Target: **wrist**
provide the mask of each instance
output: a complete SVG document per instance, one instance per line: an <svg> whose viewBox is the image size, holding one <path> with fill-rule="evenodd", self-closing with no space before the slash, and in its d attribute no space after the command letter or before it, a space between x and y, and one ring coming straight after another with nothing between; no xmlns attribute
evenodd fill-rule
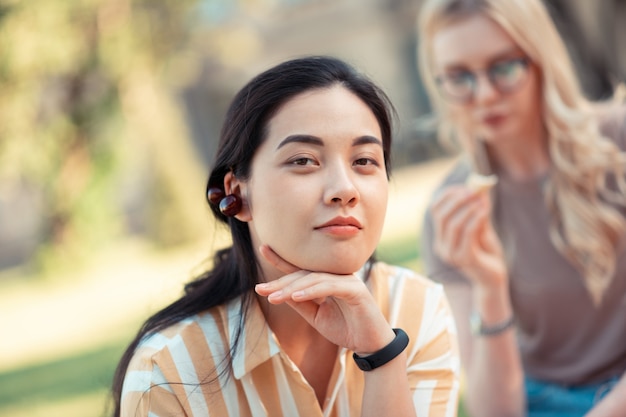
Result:
<svg viewBox="0 0 626 417"><path fill-rule="evenodd" d="M492 285L488 287L484 286L476 286L473 292L473 298L474 312L480 319L483 326L489 327L510 321L513 315L509 291L508 284Z"/></svg>
<svg viewBox="0 0 626 417"><path fill-rule="evenodd" d="M367 356L361 356L356 353L353 353L353 358L360 369L364 371L370 371L384 365L399 356L406 348L409 342L408 334L401 329L393 329L395 336L391 342L381 349Z"/></svg>
<svg viewBox="0 0 626 417"><path fill-rule="evenodd" d="M489 324L485 323L478 312L474 311L470 317L470 327L471 333L475 336L496 336L514 327L514 316L512 315L502 321Z"/></svg>
<svg viewBox="0 0 626 417"><path fill-rule="evenodd" d="M508 274L506 269L504 269L493 267L492 268L486 267L477 267L475 268L468 268L463 271L465 275L467 275L470 280L475 286L480 287L485 291L489 291L508 286Z"/></svg>
<svg viewBox="0 0 626 417"><path fill-rule="evenodd" d="M366 357L375 353L379 351L385 347L394 340L397 336L395 330L387 326L388 332L389 333L385 332L385 336L376 337L372 337L373 340L369 340L368 350L355 350L354 353L361 357ZM378 340L378 342L375 341Z"/></svg>
<svg viewBox="0 0 626 417"><path fill-rule="evenodd" d="M500 293L504 291L508 291L509 283L509 279L506 271L502 271L501 273L490 270L484 270L480 271L466 272L472 279L474 294L481 294L487 296Z"/></svg>

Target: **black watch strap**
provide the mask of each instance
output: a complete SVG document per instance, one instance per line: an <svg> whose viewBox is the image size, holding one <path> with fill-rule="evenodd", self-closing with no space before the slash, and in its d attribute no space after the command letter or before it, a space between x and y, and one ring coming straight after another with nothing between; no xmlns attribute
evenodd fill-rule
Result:
<svg viewBox="0 0 626 417"><path fill-rule="evenodd" d="M393 330L396 336L389 344L380 350L372 354L365 357L362 357L353 352L353 358L360 369L364 371L370 371L379 367L387 363L399 355L407 346L409 342L409 338L405 331L399 328L394 328Z"/></svg>

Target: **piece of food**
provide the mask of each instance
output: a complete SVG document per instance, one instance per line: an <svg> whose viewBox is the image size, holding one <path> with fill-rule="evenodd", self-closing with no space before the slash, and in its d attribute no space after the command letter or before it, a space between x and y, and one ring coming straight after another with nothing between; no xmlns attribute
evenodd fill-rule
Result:
<svg viewBox="0 0 626 417"><path fill-rule="evenodd" d="M493 187L497 182L497 177L494 175L482 175L474 172L466 179L466 185L472 189L478 191L487 191Z"/></svg>

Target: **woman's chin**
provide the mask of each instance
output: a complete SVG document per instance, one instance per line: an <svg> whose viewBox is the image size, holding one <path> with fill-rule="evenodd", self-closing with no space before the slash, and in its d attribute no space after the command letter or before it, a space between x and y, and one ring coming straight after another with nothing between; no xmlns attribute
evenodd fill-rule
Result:
<svg viewBox="0 0 626 417"><path fill-rule="evenodd" d="M349 275L354 273L361 269L366 262L368 258L362 259L349 259L338 257L334 257L333 259L325 262L321 262L318 260L314 262L304 262L306 267L299 266L303 269L316 272L321 272L338 275ZM341 259L340 263L337 259Z"/></svg>

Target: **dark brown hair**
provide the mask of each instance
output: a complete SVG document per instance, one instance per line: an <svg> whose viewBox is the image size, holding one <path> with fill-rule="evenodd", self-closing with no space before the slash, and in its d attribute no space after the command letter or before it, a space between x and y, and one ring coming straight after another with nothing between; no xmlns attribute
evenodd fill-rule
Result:
<svg viewBox="0 0 626 417"><path fill-rule="evenodd" d="M237 178L245 179L249 178L252 159L265 137L268 122L281 106L297 95L310 90L327 88L339 84L360 98L370 109L378 120L382 135L385 165L388 177L390 172L390 153L392 134L393 107L385 93L370 80L345 62L332 57L314 56L295 59L280 64L255 77L237 93L226 114L213 167L207 182L207 190L212 187L223 188L224 176L231 170ZM120 415L122 386L127 368L135 350L143 338L202 311L225 303L237 297L242 296L239 335L245 319L247 308L254 286L259 280L258 266L247 223L223 215L215 205L210 205L215 217L229 226L233 243L231 247L218 251L214 257L214 267L186 285L184 295L179 299L155 314L146 321L123 355L115 372L112 389L115 417ZM231 354L237 348L238 335L231 347Z"/></svg>

